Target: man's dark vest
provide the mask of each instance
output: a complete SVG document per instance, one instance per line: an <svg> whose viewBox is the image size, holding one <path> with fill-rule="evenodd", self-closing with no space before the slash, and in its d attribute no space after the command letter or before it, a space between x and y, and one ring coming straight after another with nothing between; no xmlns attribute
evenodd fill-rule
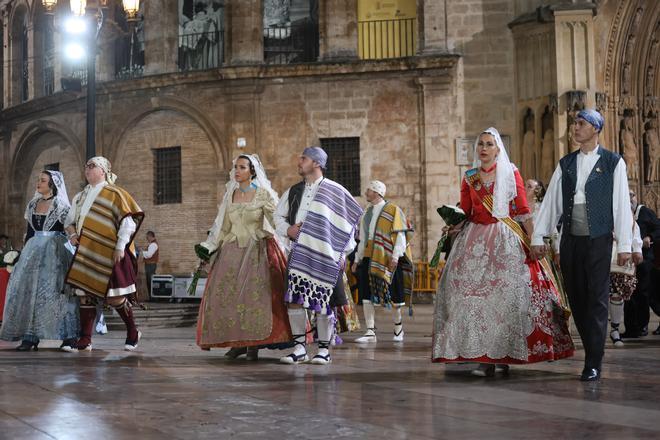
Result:
<svg viewBox="0 0 660 440"><path fill-rule="evenodd" d="M587 179L585 186L586 207L588 224L591 238L595 238L612 233L614 226L613 211L614 171L620 159L620 156L599 146L597 152L600 156ZM580 149L563 157L560 161L562 176L561 183L562 187L563 209L562 220L564 231L570 231L575 192L577 181L577 159Z"/></svg>
<svg viewBox="0 0 660 440"><path fill-rule="evenodd" d="M296 216L299 209L302 197L305 187L305 182L303 181L296 184L290 188L288 195L288 199L289 209L287 217L287 223L290 225L294 225Z"/></svg>

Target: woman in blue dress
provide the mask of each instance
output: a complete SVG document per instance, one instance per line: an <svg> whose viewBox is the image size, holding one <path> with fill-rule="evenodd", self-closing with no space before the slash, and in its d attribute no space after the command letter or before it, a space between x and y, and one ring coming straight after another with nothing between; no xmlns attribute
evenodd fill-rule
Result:
<svg viewBox="0 0 660 440"><path fill-rule="evenodd" d="M70 208L70 204L62 174L56 171L44 171L39 175L35 195L28 204L25 213L27 224L26 241L23 250L10 278L0 334L1 339L11 341L22 340L22 344L15 348L19 351L37 350L40 340L47 339L63 340L61 347L64 351L71 351L79 331L79 321L78 300L65 289L65 277L72 259L72 254L66 246L67 239L64 233L63 223Z"/></svg>

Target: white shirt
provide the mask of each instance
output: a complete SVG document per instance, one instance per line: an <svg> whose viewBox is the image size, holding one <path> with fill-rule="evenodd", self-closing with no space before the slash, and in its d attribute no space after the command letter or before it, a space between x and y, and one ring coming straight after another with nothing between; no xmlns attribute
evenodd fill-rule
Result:
<svg viewBox="0 0 660 440"><path fill-rule="evenodd" d="M288 200L290 188L280 197L280 200L273 215L273 220L275 224L275 229L277 233L281 238L287 251L290 252L290 240L287 234L287 229L291 226L287 221L289 210L289 204ZM312 183L306 183L297 213L295 219L295 224L304 222L312 202L318 190L319 185L323 179L323 175ZM356 243L352 235L344 252L347 256L355 248Z"/></svg>
<svg viewBox="0 0 660 440"><path fill-rule="evenodd" d="M107 182L104 181L94 186L90 187L86 197L82 202L79 218L75 218L77 204L81 202L79 200L84 193L84 191L74 196L72 206L67 215L65 227L74 226L78 235L80 235L84 221L89 212L94 201ZM127 217L122 220L118 233L117 231L118 239L115 248L117 250L124 250L137 228L137 226L131 217Z"/></svg>
<svg viewBox="0 0 660 440"><path fill-rule="evenodd" d="M630 209L629 189L625 162L621 158L614 169L613 196L613 207L614 233L617 238L617 253L631 253L633 220ZM561 166L557 165L535 221L535 226L532 241L533 246L543 245L543 236L550 236L555 233L557 224L563 212L563 200L561 184L562 175ZM585 185L588 177L600 156L597 152L602 146L598 146L591 152L586 154L579 152L577 159L577 180L573 205L586 203L585 192Z"/></svg>
<svg viewBox="0 0 660 440"><path fill-rule="evenodd" d="M632 252L635 253L642 253L643 241L640 234L640 229L637 223L633 221L633 229L632 248Z"/></svg>
<svg viewBox="0 0 660 440"><path fill-rule="evenodd" d="M359 264L364 257L364 253L368 239L373 239L378 219L386 203L386 200L382 200L373 206L372 216L368 228L368 233L365 233L366 225L364 223L366 211L363 214L360 222L360 226L359 234L360 242L356 253L355 262ZM397 260L405 253L406 245L406 238L404 232L398 232L395 242L392 254L393 259Z"/></svg>
<svg viewBox="0 0 660 440"><path fill-rule="evenodd" d="M143 258L147 259L152 258L155 253L158 249L158 247L157 243L153 242L151 242L143 253Z"/></svg>

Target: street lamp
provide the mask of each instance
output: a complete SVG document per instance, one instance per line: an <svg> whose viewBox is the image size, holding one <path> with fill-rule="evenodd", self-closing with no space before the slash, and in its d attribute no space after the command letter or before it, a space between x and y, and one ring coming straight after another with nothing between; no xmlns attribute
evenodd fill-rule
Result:
<svg viewBox="0 0 660 440"><path fill-rule="evenodd" d="M126 13L128 21L136 20L139 11L139 7L140 1L138 0L122 0L123 7Z"/></svg>
<svg viewBox="0 0 660 440"><path fill-rule="evenodd" d="M71 11L76 18L82 21L72 27L67 26L67 31L72 34L86 35L86 42L73 42L67 46L66 51L70 56L80 58L87 55L87 85L86 108L86 159L96 156L95 132L96 88L95 68L97 51L97 39L103 25L105 17L104 9L108 8L108 0L69 0ZM130 21L134 21L137 17L139 6L139 0L122 0L125 12ZM58 0L41 0L47 14L52 14Z"/></svg>
<svg viewBox="0 0 660 440"><path fill-rule="evenodd" d="M70 6L72 13L76 16L80 16L78 17L85 15L86 9L86 0L70 0ZM49 0L47 1L51 1L53 0ZM44 0L42 0L43 3Z"/></svg>

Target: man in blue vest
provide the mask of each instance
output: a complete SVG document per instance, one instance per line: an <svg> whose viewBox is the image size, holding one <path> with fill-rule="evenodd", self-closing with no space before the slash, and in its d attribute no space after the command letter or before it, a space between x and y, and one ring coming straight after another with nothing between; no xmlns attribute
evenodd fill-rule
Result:
<svg viewBox="0 0 660 440"><path fill-rule="evenodd" d="M600 378L602 361L607 333L608 317L609 276L612 253L613 233L616 237L617 265L627 265L631 257L632 223L626 165L621 157L599 145L598 138L604 124L604 118L597 110L581 110L576 117L575 140L580 144L580 149L563 157L553 175L538 215L532 239L532 251L538 259L546 252L542 237L552 235L560 219L562 223L562 233L560 243L559 261L575 323L583 343L585 352L585 363L580 381L595 381Z"/></svg>

